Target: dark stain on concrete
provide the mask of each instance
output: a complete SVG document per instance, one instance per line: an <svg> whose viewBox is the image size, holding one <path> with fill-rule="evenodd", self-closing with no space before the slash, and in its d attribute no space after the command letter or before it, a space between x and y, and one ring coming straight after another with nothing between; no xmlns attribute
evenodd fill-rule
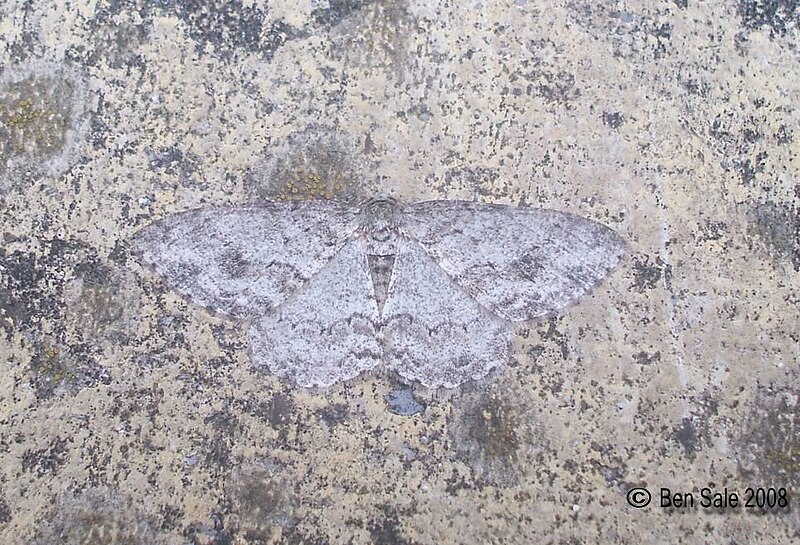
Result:
<svg viewBox="0 0 800 545"><path fill-rule="evenodd" d="M800 393L796 387L777 385L765 385L758 388L754 401L747 411L748 416L742 424L734 441L741 476L749 482L757 482L761 486L781 486L795 492L800 486L800 405L797 401Z"/></svg>
<svg viewBox="0 0 800 545"><path fill-rule="evenodd" d="M746 187L751 187L755 185L757 180L758 175L763 174L765 171L768 154L766 151L760 151L750 158L745 154L733 162L735 169L739 176L741 183Z"/></svg>
<svg viewBox="0 0 800 545"><path fill-rule="evenodd" d="M294 406L294 401L292 396L287 393L276 393L270 400L267 405L265 415L270 424L276 429L280 429L286 426L293 420Z"/></svg>
<svg viewBox="0 0 800 545"><path fill-rule="evenodd" d="M218 0L214 1L194 0L184 0L172 6L176 13L188 26L190 35L201 44L212 44L223 49L231 49L235 47L240 47L248 51L260 51L263 26L264 12L253 6L245 7L240 0Z"/></svg>
<svg viewBox="0 0 800 545"><path fill-rule="evenodd" d="M674 438L682 447L686 457L693 460L696 456L697 451L700 449L697 432L691 419L687 418L683 418L682 423L674 432Z"/></svg>
<svg viewBox="0 0 800 545"><path fill-rule="evenodd" d="M800 2L796 0L739 0L737 7L737 12L744 28L754 31L767 27L771 37L784 36L793 28L800 26Z"/></svg>
<svg viewBox="0 0 800 545"><path fill-rule="evenodd" d="M727 236L729 228L727 222L721 221L715 221L708 219L704 220L698 224L697 233L695 236L698 242L718 241L722 240Z"/></svg>
<svg viewBox="0 0 800 545"><path fill-rule="evenodd" d="M563 361L569 359L571 353L568 336L558 329L558 324L561 318L557 317L551 317L537 327L541 341L551 342L557 347Z"/></svg>
<svg viewBox="0 0 800 545"><path fill-rule="evenodd" d="M322 7L314 9L311 15L315 22L320 25L329 28L337 25L350 16L367 6L374 3L377 0L331 0L326 7Z"/></svg>
<svg viewBox="0 0 800 545"><path fill-rule="evenodd" d="M83 243L60 239L53 239L38 242L39 250L35 252L19 250L9 251L0 247L0 266L4 273L0 279L0 310L2 317L11 319L10 323L6 320L6 327L20 328L29 331L37 330L41 321L47 318L57 324L61 321L64 306L62 297L65 283L64 278L74 277L80 273L78 269L84 261L91 262L97 258L96 252Z"/></svg>
<svg viewBox="0 0 800 545"><path fill-rule="evenodd" d="M233 545L236 541L236 535L235 531L226 527L221 513L215 512L210 514L210 518L209 522L194 522L190 524L184 529L183 534L189 541L193 545Z"/></svg>
<svg viewBox="0 0 800 545"><path fill-rule="evenodd" d="M4 498L0 497L0 525L4 525L11 521L12 516L11 511L7 503Z"/></svg>
<svg viewBox="0 0 800 545"><path fill-rule="evenodd" d="M659 350L653 353L649 353L645 351L641 351L635 354L634 353L634 358L637 363L644 366L649 365L660 363L661 359L661 354Z"/></svg>
<svg viewBox="0 0 800 545"><path fill-rule="evenodd" d="M788 145L794 142L794 132L791 128L784 124L780 126L773 136L779 145Z"/></svg>
<svg viewBox="0 0 800 545"><path fill-rule="evenodd" d="M152 21L148 19L135 22L121 14L119 9L113 10L120 3L112 1L107 4L97 6L93 19L87 22L91 37L86 46L82 44L69 48L66 54L69 59L91 65L104 64L111 68L116 69L127 67L136 67L140 69L144 68L144 63L138 54L138 49L147 42L149 33L152 28Z"/></svg>
<svg viewBox="0 0 800 545"><path fill-rule="evenodd" d="M57 499L53 507L39 526L34 545L71 544L113 545L161 545L167 542L164 535L156 531L150 519L133 506L129 500L120 498L116 493L108 490L90 490L75 496L65 496Z"/></svg>
<svg viewBox="0 0 800 545"><path fill-rule="evenodd" d="M213 46L215 54L227 59L235 56L238 51L261 54L266 60L270 60L278 49L290 40L306 36L304 32L289 26L283 21L277 21L267 24L267 11L241 0L184 0L180 2L169 2L162 0L113 0L100 9L93 25L98 36L103 36L102 29L109 35L107 39L112 51L118 49L130 56L129 50L134 48L141 31L135 28L122 32L112 32L107 28L110 20L116 15L128 12L138 14L142 21L139 26L147 28L152 24L153 19L163 14L174 15L186 25L187 34L196 41L198 50L202 52L209 46ZM124 61L126 55L114 55L110 59L116 62Z"/></svg>
<svg viewBox="0 0 800 545"><path fill-rule="evenodd" d="M418 542L407 539L403 534L402 529L402 525L398 511L390 505L382 505L380 508L382 515L381 517L370 521L367 526L372 542L377 545L418 545Z"/></svg>
<svg viewBox="0 0 800 545"><path fill-rule="evenodd" d="M99 364L89 352L89 347L80 344L66 345L45 341L39 343L30 363L31 383L35 390L38 398L45 399L62 392L69 392L74 394L77 390L94 387L99 384L110 384L111 379L108 370Z"/></svg>
<svg viewBox="0 0 800 545"><path fill-rule="evenodd" d="M280 476L281 469L275 465L246 464L234 473L228 487L228 495L236 517L232 525L236 533L245 537L249 543L264 543L268 542L274 529L278 527L286 529L294 527L293 512L294 508L289 491L288 483Z"/></svg>
<svg viewBox="0 0 800 545"><path fill-rule="evenodd" d="M67 440L60 438L55 438L47 448L35 450L28 450L23 453L22 458L22 470L25 472L30 472L34 474L38 477L51 476L57 475L60 469L68 461L68 444Z"/></svg>
<svg viewBox="0 0 800 545"><path fill-rule="evenodd" d="M672 440L680 446L685 457L690 460L695 460L699 452L708 445L712 444L715 435L719 435L719 428L714 425L719 412L719 400L717 392L705 391L690 399L692 409L689 416L682 418L681 423L672 429Z"/></svg>
<svg viewBox="0 0 800 545"><path fill-rule="evenodd" d="M328 428L334 428L347 420L350 416L350 406L344 403L332 403L318 411L318 415Z"/></svg>
<svg viewBox="0 0 800 545"><path fill-rule="evenodd" d="M58 239L38 241L35 251L0 249L0 266L4 274L0 277L0 323L9 338L16 330L30 339L32 383L39 397L49 397L57 391L71 391L111 381L108 372L99 364L98 354L101 350L97 341L104 338L117 346L126 344L130 340L121 318L137 311L135 286L128 284L91 248L80 242Z"/></svg>
<svg viewBox="0 0 800 545"><path fill-rule="evenodd" d="M202 159L192 154L184 154L177 145L171 145L155 150L149 149L145 150L149 165L152 170L158 172L162 172L171 176L176 176L181 184L185 186L191 185L194 181L193 177L199 168Z"/></svg>
<svg viewBox="0 0 800 545"><path fill-rule="evenodd" d="M653 260L647 255L634 257L633 264L634 285L637 290L641 292L654 289L659 285L663 277L667 282L671 274L671 267L658 256Z"/></svg>
<svg viewBox="0 0 800 545"><path fill-rule="evenodd" d="M208 433L202 440L202 447L205 451L205 461L215 467L215 471L226 472L230 466L231 452L235 444L237 436L241 433L242 426L238 418L226 408L213 413L204 419L204 424L208 425Z"/></svg>
<svg viewBox="0 0 800 545"><path fill-rule="evenodd" d="M771 201L761 201L752 205L748 211L749 228L750 234L762 243L773 258L778 262L787 262L791 264L795 271L800 271L800 208L789 204Z"/></svg>
<svg viewBox="0 0 800 545"><path fill-rule="evenodd" d="M673 21L676 15L674 9L664 3L648 9L640 9L635 12L622 10L614 4L599 3L573 2L567 5L567 9L578 24L594 35L602 34L611 46L614 56L620 58L640 61L654 61L675 53L675 47L672 43ZM677 0L676 5L680 8L684 7L679 3L686 0Z"/></svg>
<svg viewBox="0 0 800 545"><path fill-rule="evenodd" d="M117 345L133 343L133 326L137 316L137 312L141 305L141 293L132 277L126 272L115 269L107 265L96 256L90 256L75 267L75 278L65 284L65 325L79 336L87 343L97 345L100 340L106 340Z"/></svg>
<svg viewBox="0 0 800 545"><path fill-rule="evenodd" d="M618 129L626 120L622 113L613 111L611 112L603 112L602 116L602 120L603 124L611 129Z"/></svg>
<svg viewBox="0 0 800 545"><path fill-rule="evenodd" d="M511 181L501 178L497 169L479 166L471 167L458 166L447 170L440 182L432 184L435 189L444 195L463 191L467 191L477 200L484 198L500 198L512 195L517 191Z"/></svg>
<svg viewBox="0 0 800 545"><path fill-rule="evenodd" d="M555 103L561 105L568 105L580 97L581 92L577 85L575 75L564 70L556 72L544 72L538 75L544 81L538 84L538 94L544 98L547 102Z"/></svg>
<svg viewBox="0 0 800 545"><path fill-rule="evenodd" d="M453 452L463 460L474 472L479 482L500 486L512 486L520 476L529 457L530 451L534 451L533 458L540 458L546 448L531 414L527 414L522 404L505 394L494 392L464 393L461 398L454 403L452 419L449 423L449 434Z"/></svg>

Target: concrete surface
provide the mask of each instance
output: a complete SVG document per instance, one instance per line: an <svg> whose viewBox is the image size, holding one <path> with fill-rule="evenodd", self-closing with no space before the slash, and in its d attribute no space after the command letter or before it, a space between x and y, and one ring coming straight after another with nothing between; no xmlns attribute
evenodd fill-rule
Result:
<svg viewBox="0 0 800 545"><path fill-rule="evenodd" d="M795 0L556 2L212 1L113 0L80 2L7 0L0 5L0 358L0 539L3 543L158 544L760 543L793 543L800 537L800 379L798 373L800 98L800 6ZM485 382L457 390L432 392L376 374L321 393L298 390L250 367L244 328L187 303L129 256L128 241L137 230L162 216L192 208L274 198L391 195L399 199L461 198L559 209L604 222L628 240L629 258L595 293L548 321L518 328L512 365ZM786 488L789 509L705 509L698 506L702 487L745 495L747 487ZM660 508L660 488L695 494L694 508ZM626 493L639 485L654 493L654 502L640 510L627 504Z"/></svg>

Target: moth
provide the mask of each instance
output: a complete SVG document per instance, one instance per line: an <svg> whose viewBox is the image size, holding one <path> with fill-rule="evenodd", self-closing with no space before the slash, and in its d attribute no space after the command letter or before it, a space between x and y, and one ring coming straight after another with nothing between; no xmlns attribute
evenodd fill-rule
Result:
<svg viewBox="0 0 800 545"><path fill-rule="evenodd" d="M408 381L417 381L428 388L455 387L469 380L481 378L508 360L514 323L539 319L565 307L588 292L621 261L625 245L620 237L601 223L563 212L474 202L437 200L405 205L387 197L352 205L330 200L277 202L227 208L200 209L171 215L140 230L133 239L133 249L173 288L196 303L225 316L248 323L252 364L302 387L324 387L353 378L382 364Z"/></svg>

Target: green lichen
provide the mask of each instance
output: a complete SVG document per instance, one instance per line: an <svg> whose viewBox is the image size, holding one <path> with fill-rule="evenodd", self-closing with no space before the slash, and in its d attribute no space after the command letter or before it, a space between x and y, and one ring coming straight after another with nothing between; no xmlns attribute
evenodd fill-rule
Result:
<svg viewBox="0 0 800 545"><path fill-rule="evenodd" d="M409 60L409 50L411 41L419 26L417 21L408 9L407 2L380 1L359 3L344 10L338 9L341 13L337 15L337 9L332 2L329 9L315 11L315 17L319 22L332 24L334 28L331 33L334 44L331 55L338 57L353 68L368 72L374 69L379 69L391 74L399 81L403 81Z"/></svg>
<svg viewBox="0 0 800 545"><path fill-rule="evenodd" d="M57 499L55 506L39 526L39 534L35 541L36 545L165 545L169 542L156 532L150 522L135 509L130 501L123 501L113 492L93 490L73 498Z"/></svg>
<svg viewBox="0 0 800 545"><path fill-rule="evenodd" d="M51 343L45 340L34 354L30 364L31 376L31 382L39 398L47 398L59 393L76 391L80 389L94 386L99 382L107 383L109 379L105 370L96 363L82 345L68 346L57 343Z"/></svg>
<svg viewBox="0 0 800 545"><path fill-rule="evenodd" d="M491 458L512 462L516 460L520 441L517 431L519 427L518 415L515 414L512 408L505 405L494 396L487 399L485 403L480 404L467 414L469 422L469 433L472 439L482 444L485 455Z"/></svg>
<svg viewBox="0 0 800 545"><path fill-rule="evenodd" d="M22 156L41 161L51 159L64 150L67 145L69 128L74 122L75 112L72 103L75 97L75 90L73 82L53 76L39 75L32 75L20 81L9 83L0 89L0 168L5 168L11 159Z"/></svg>
<svg viewBox="0 0 800 545"><path fill-rule="evenodd" d="M90 338L96 338L102 336L108 336L116 330L121 329L119 322L124 319L126 307L132 305L130 290L120 283L108 285L82 281L77 296L69 302L67 315L69 320L75 323L76 327Z"/></svg>
<svg viewBox="0 0 800 545"><path fill-rule="evenodd" d="M450 433L455 452L469 465L482 480L499 485L510 485L515 483L520 471L520 462L523 437L529 430L517 405L493 392L476 396L469 395L456 406L453 422L450 427Z"/></svg>
<svg viewBox="0 0 800 545"><path fill-rule="evenodd" d="M272 537L293 525L293 508L286 481L280 476L280 469L270 464L248 464L235 472L228 488L236 516L237 533L247 539L247 543L269 543Z"/></svg>
<svg viewBox="0 0 800 545"><path fill-rule="evenodd" d="M249 177L250 190L260 200L279 201L321 199L336 200L347 202L357 202L364 198L365 193L362 181L364 177L355 158L354 150L338 135L318 129L313 129L289 137L285 151L277 151Z"/></svg>
<svg viewBox="0 0 800 545"><path fill-rule="evenodd" d="M56 346L49 346L38 352L32 361L31 368L35 377L35 381L38 390L52 391L64 384L75 380L76 374L69 364L67 355L64 350Z"/></svg>
<svg viewBox="0 0 800 545"><path fill-rule="evenodd" d="M324 180L317 174L313 172L306 172L303 170L299 170L284 178L282 186L277 187L274 195L274 199L280 201L303 199L335 199L339 193L343 190L342 178L339 174L332 182Z"/></svg>

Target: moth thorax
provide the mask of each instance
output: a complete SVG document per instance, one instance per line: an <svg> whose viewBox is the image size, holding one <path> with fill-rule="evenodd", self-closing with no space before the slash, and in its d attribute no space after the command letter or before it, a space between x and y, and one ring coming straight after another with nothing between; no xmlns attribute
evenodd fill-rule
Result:
<svg viewBox="0 0 800 545"><path fill-rule="evenodd" d="M395 201L388 199L374 199L365 204L362 213L362 232L366 245L366 254L371 255L384 256L396 254L398 241L398 227L401 214L399 206Z"/></svg>

